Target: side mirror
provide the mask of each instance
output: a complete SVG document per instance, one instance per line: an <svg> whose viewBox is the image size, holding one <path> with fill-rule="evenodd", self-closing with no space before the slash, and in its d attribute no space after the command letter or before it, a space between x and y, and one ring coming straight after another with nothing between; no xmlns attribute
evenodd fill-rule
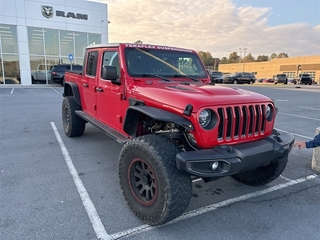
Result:
<svg viewBox="0 0 320 240"><path fill-rule="evenodd" d="M117 70L116 66L103 66L102 71L102 78L106 80L112 80L110 81L114 84L120 85L121 82L117 80Z"/></svg>

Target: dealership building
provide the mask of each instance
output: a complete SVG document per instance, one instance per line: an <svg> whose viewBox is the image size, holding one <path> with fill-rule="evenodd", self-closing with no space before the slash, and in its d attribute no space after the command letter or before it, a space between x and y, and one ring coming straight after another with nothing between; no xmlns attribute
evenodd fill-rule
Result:
<svg viewBox="0 0 320 240"><path fill-rule="evenodd" d="M50 77L47 73L52 65L61 64L78 64L82 65L85 46L108 42L108 10L106 4L83 0L9 0L1 3L0 14L0 84L10 84L14 83L26 86L39 83L47 84L50 83ZM42 73L42 79L38 81L33 78L41 77Z"/></svg>

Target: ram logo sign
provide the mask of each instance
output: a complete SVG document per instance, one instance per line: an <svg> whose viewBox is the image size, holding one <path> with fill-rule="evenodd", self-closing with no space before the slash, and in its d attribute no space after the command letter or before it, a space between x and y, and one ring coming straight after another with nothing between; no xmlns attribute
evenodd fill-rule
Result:
<svg viewBox="0 0 320 240"><path fill-rule="evenodd" d="M53 7L49 6L46 6L42 5L41 7L42 15L47 18L51 18L53 15Z"/></svg>
<svg viewBox="0 0 320 240"><path fill-rule="evenodd" d="M63 11L58 11L57 9L56 14L56 16L60 17L71 18L77 19L88 20L88 15L84 14L70 12L66 13Z"/></svg>
<svg viewBox="0 0 320 240"><path fill-rule="evenodd" d="M67 13L63 11L57 10L56 9L55 15L58 17L70 18L82 20L88 20L88 15L86 14L77 13L71 12L67 12ZM49 19L50 18L54 15L53 7L51 6L43 6L45 5L41 6L41 11L43 16Z"/></svg>

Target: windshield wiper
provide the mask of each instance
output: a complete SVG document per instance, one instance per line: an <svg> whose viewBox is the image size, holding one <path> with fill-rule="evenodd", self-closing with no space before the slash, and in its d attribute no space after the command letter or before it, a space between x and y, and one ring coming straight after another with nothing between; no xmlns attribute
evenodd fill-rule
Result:
<svg viewBox="0 0 320 240"><path fill-rule="evenodd" d="M177 74L172 77L180 78L185 77L197 82L199 82L199 80L195 78L193 78L187 75Z"/></svg>
<svg viewBox="0 0 320 240"><path fill-rule="evenodd" d="M143 75L142 73L142 77L156 77L164 80L170 82L171 80L167 78L154 74L148 74L144 73Z"/></svg>

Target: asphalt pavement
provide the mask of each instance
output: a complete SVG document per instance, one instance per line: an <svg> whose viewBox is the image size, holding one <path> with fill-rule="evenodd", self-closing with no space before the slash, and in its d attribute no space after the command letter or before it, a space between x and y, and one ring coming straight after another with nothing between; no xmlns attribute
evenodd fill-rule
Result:
<svg viewBox="0 0 320 240"><path fill-rule="evenodd" d="M265 186L251 187L241 184L229 176L206 184L201 180L194 181L192 199L187 211L180 217L162 226L150 227L139 220L130 210L121 193L118 177L118 156L122 146L98 129L88 123L83 137L69 138L63 132L61 117L61 108L63 88L57 85L48 86L18 87L6 86L0 87L0 205L0 239L28 240L63 239L91 240L96 239L166 239L202 240L213 239L268 240L272 239L291 240L320 240L320 179L318 173L311 170L312 149L292 149L287 167L280 178ZM257 84L252 85L232 85L228 87L237 87L257 92L271 97L279 109L275 124L277 130L293 134L297 140L309 140L314 137L316 128L320 126L320 86Z"/></svg>

